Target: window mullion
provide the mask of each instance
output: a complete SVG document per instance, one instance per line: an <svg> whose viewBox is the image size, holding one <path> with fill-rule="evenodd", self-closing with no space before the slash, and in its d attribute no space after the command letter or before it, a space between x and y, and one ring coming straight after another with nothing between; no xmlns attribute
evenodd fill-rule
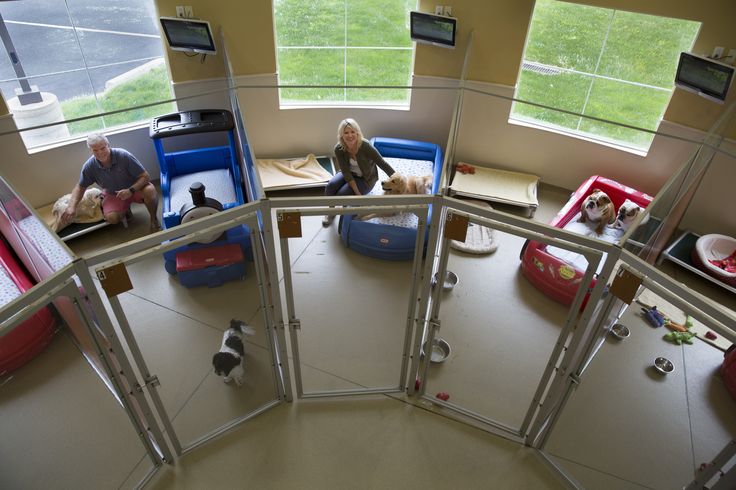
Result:
<svg viewBox="0 0 736 490"><path fill-rule="evenodd" d="M603 43L596 62L596 65L593 71L593 77L592 77L587 91L582 110L581 109L581 114L585 114L592 89L592 87L595 82L596 76L597 76L602 57L606 47L608 38L611 31L612 26L614 18L615 18L616 10L613 10L610 18L609 23ZM575 129L579 131L583 120L582 116L578 121L577 128Z"/></svg>
<svg viewBox="0 0 736 490"><path fill-rule="evenodd" d="M98 109L98 113L104 112L99 99L89 71L89 66L85 54L82 48L77 29L77 27L72 17L67 0L64 0L64 3L75 40L79 49L84 67L84 71L87 76ZM100 118L103 128L106 128L105 117Z"/></svg>
<svg viewBox="0 0 736 490"><path fill-rule="evenodd" d="M347 12L348 8L347 4L348 0L344 0L344 56L343 65L344 85L347 85L347 64L348 58L347 54L348 38L348 14ZM343 89L343 95L344 97L343 102L348 102L347 89L345 86Z"/></svg>

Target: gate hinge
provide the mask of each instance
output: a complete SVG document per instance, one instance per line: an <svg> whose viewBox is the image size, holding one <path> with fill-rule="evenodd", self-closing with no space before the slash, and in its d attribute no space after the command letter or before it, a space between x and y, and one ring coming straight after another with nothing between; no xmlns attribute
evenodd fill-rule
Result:
<svg viewBox="0 0 736 490"><path fill-rule="evenodd" d="M290 330L301 330L301 323L299 319L295 319L290 321L289 322L289 326Z"/></svg>
<svg viewBox="0 0 736 490"><path fill-rule="evenodd" d="M572 372L569 376L569 378L572 382L572 383L576 385L580 385L581 381L581 378L575 374L573 373Z"/></svg>
<svg viewBox="0 0 736 490"><path fill-rule="evenodd" d="M160 386L160 382L157 376L156 375L152 375L145 379L145 382L146 386L156 387Z"/></svg>

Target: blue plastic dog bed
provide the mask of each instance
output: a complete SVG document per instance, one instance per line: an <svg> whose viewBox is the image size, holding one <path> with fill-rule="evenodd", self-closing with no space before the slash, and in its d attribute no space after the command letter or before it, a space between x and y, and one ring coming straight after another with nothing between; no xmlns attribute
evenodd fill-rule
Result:
<svg viewBox="0 0 736 490"><path fill-rule="evenodd" d="M402 213L397 220L404 222L400 225L390 224L381 221L397 222L395 217L390 220L373 219L365 221L357 220L355 215L343 215L340 221L339 232L343 243L348 247L364 255L381 259L399 261L413 259L416 239L416 217L411 213ZM395 170L402 173L401 163L393 159L409 160L411 166L426 164L426 173L433 173L432 195L438 191L443 159L441 147L433 143L383 137L376 137L369 140L383 157L387 159ZM376 188L380 190L380 178Z"/></svg>

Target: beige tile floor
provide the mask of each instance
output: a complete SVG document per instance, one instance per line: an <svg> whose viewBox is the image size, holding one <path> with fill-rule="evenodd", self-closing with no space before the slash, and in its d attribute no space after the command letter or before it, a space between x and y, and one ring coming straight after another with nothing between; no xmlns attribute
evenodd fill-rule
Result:
<svg viewBox="0 0 736 490"><path fill-rule="evenodd" d="M457 421L430 404L399 395L302 400L281 404L184 455L176 464L162 467L148 488L563 488L531 449ZM623 343L606 340L551 436L546 450L586 488L671 488L685 485L700 462L709 460L736 432L735 401L727 395L716 372L722 353L702 343L681 347L663 343L660 332L646 326L631 308L622 319L632 327L632 337ZM163 270L160 257L151 257L130 266L134 289L119 298L150 369L161 381L160 397L184 446L235 417L244 415L275 399L274 379L252 263L245 279L214 288L184 288ZM151 466L124 413L87 366L71 339L61 333L46 352L16 373L0 389L0 486L4 488L133 488ZM456 289L443 295L440 334L454 349L446 363L431 365L426 392L448 391L454 403L510 426L520 424L567 311L538 292L519 274L518 253L522 239L502 233L500 249L492 256L480 257L451 252L448 267L461 277ZM304 219L302 238L289 240L297 311L301 321L299 352L305 391L390 386L398 382L411 265L370 259L343 248L333 228L323 230L317 218ZM249 321L259 333L247 343L246 385L239 389L224 384L212 372L208 361L231 317ZM76 253L84 254L146 233L146 211L138 206L134 223L127 229L117 227L69 242ZM567 199L567 191L542 187L536 220L547 222ZM673 268L672 275L735 310L732 297ZM656 377L649 368L653 355L666 355L676 363L676 371L666 378Z"/></svg>

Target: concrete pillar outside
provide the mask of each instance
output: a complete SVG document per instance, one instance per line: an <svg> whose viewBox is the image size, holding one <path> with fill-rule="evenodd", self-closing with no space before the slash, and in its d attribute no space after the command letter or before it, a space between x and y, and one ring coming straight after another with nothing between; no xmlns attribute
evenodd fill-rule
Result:
<svg viewBox="0 0 736 490"><path fill-rule="evenodd" d="M34 126L64 121L60 103L56 95L48 92L41 92L42 98L41 102L25 105L21 105L17 96L8 100L8 108L14 119L17 128L21 129ZM52 126L30 131L20 132L21 136L27 148L31 148L56 142L71 137L66 124L59 124Z"/></svg>

